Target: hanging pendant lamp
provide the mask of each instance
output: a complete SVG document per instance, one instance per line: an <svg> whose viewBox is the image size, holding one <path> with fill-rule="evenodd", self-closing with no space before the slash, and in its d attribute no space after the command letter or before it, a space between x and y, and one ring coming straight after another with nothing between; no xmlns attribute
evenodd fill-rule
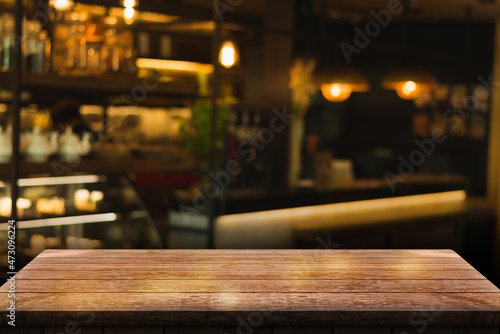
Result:
<svg viewBox="0 0 500 334"><path fill-rule="evenodd" d="M386 89L395 90L398 96L403 99L410 100L417 98L422 91L432 91L437 84L437 80L431 73L424 69L420 69L411 67L402 68L391 71L382 79L381 86ZM407 12L412 10L407 7L407 2L403 8L402 22L401 47L410 55L409 42Z"/></svg>
<svg viewBox="0 0 500 334"><path fill-rule="evenodd" d="M400 69L389 72L382 80L381 84L383 88L388 89L395 90L397 94L400 98L409 100L414 99L419 96L420 92L425 91L432 91L437 83L436 78L426 70L422 69L417 69L409 68L407 69Z"/></svg>
<svg viewBox="0 0 500 334"><path fill-rule="evenodd" d="M336 68L328 68L318 69L315 76L318 88L320 89L323 95L328 101L335 102L341 102L347 100L350 96L352 92L365 92L369 90L370 86L364 76L352 68L348 67L338 67Z"/></svg>

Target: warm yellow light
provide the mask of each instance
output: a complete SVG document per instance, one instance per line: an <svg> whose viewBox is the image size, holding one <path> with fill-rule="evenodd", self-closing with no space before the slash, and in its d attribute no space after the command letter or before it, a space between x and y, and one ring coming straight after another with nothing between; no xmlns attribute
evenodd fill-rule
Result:
<svg viewBox="0 0 500 334"><path fill-rule="evenodd" d="M221 62L224 67L228 68L234 65L235 63L235 51L233 47L229 46L224 46L221 52Z"/></svg>
<svg viewBox="0 0 500 334"><path fill-rule="evenodd" d="M103 192L99 191L92 191L90 194L90 200L95 202L100 201L104 198L104 196Z"/></svg>
<svg viewBox="0 0 500 334"><path fill-rule="evenodd" d="M103 177L96 175L83 175L79 176L53 177L40 178L36 178L22 179L18 180L18 186L23 187L43 186L52 185L59 185L82 184L87 184L103 182L105 181L105 177Z"/></svg>
<svg viewBox="0 0 500 334"><path fill-rule="evenodd" d="M356 215L366 214L374 219L387 216L391 213L395 215L403 215L413 208L418 210L424 206L429 210L443 207L447 204L462 204L467 198L466 192L462 190L445 192L386 198L321 205L277 210L273 210L261 212L227 215L219 217L217 221L218 224L238 224L258 217L267 218L271 217L276 220L286 217L293 217L291 221L299 225L305 225L301 222L307 222L308 226L330 224L332 222L331 218L335 217L339 222L343 220L349 221L356 218ZM312 217L327 217L326 220L315 219L309 219Z"/></svg>
<svg viewBox="0 0 500 334"><path fill-rule="evenodd" d="M386 89L395 90L398 96L403 99L409 100L418 98L421 92L429 92L435 89L437 81L433 75L424 69L414 69L408 68L406 69L402 69L391 71L383 78L381 83L382 87Z"/></svg>
<svg viewBox="0 0 500 334"><path fill-rule="evenodd" d="M333 229L341 227L351 228L355 224L374 224L378 225L382 222L402 222L406 219L412 219L418 215L435 216L456 212L465 209L466 191L452 191L446 192L377 199L284 209L219 216L215 222L216 230L216 248L236 248L233 240L238 239L238 248L247 248L257 245L261 248L290 248L293 244L293 235L294 231L317 229ZM240 239L236 236L245 236Z"/></svg>
<svg viewBox="0 0 500 334"><path fill-rule="evenodd" d="M86 224L91 223L110 222L118 220L119 218L118 214L114 213L105 213L101 214L85 215L80 216L68 217L53 218L36 220L26 221L19 221L17 225L18 229L37 228L50 226L73 225ZM10 228L8 223L2 223L0 226L0 231L4 231Z"/></svg>
<svg viewBox="0 0 500 334"><path fill-rule="evenodd" d="M143 68L159 70L175 71L192 72L212 73L214 69L213 64L206 64L191 62L184 61L164 60L157 59L137 58L136 64L138 68Z"/></svg>
<svg viewBox="0 0 500 334"><path fill-rule="evenodd" d="M420 93L420 89L418 85L413 81L408 81L401 84L401 85L396 91L399 97L403 99L409 99L407 100L415 99L418 95Z"/></svg>
<svg viewBox="0 0 500 334"><path fill-rule="evenodd" d="M124 13L124 17L127 19L131 19L133 18L135 14L135 10L133 8L129 7L127 8L125 8Z"/></svg>
<svg viewBox="0 0 500 334"><path fill-rule="evenodd" d="M333 86L332 84L330 91L332 96L337 97L339 97L341 93L341 89L339 85L334 84Z"/></svg>
<svg viewBox="0 0 500 334"><path fill-rule="evenodd" d="M406 93L410 93L416 90L416 86L415 82L411 81L407 81L404 85L403 89Z"/></svg>
<svg viewBox="0 0 500 334"><path fill-rule="evenodd" d="M116 25L118 21L117 18L118 17L112 16L108 16L104 19L104 23L107 25Z"/></svg>
<svg viewBox="0 0 500 334"><path fill-rule="evenodd" d="M51 0L50 3L54 9L58 10L59 11L64 11L68 9L73 6L73 1L71 0Z"/></svg>
<svg viewBox="0 0 500 334"><path fill-rule="evenodd" d="M8 197L2 197L4 198L0 198L0 216L2 216L7 217L11 215L12 199ZM23 210L28 209L31 207L32 203L29 199L19 198L18 198L17 202L17 206L18 210Z"/></svg>
<svg viewBox="0 0 500 334"><path fill-rule="evenodd" d="M351 94L352 90L351 86L347 84L330 83L321 85L321 90L323 95L328 101L335 102L341 102L347 100Z"/></svg>
<svg viewBox="0 0 500 334"><path fill-rule="evenodd" d="M226 68L229 68L233 66L237 63L238 53L236 47L234 43L230 41L226 41L222 46L220 51L219 60L220 64Z"/></svg>
<svg viewBox="0 0 500 334"><path fill-rule="evenodd" d="M128 8L132 8L136 7L136 1L134 0L124 0L123 3L124 7Z"/></svg>

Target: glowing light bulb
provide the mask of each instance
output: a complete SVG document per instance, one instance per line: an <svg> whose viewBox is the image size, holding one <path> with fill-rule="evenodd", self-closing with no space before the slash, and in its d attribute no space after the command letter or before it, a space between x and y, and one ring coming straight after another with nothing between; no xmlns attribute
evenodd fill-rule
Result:
<svg viewBox="0 0 500 334"><path fill-rule="evenodd" d="M220 62L225 68L229 68L235 65L237 59L237 55L235 45L231 42L225 42L222 47L220 53Z"/></svg>
<svg viewBox="0 0 500 334"><path fill-rule="evenodd" d="M95 202L100 201L104 198L104 196L103 192L99 191L92 191L90 194L90 199Z"/></svg>
<svg viewBox="0 0 500 334"><path fill-rule="evenodd" d="M339 85L335 84L333 86L332 84L330 91L332 96L335 97L339 97L342 92L341 87Z"/></svg>
<svg viewBox="0 0 500 334"><path fill-rule="evenodd" d="M222 60L221 61L223 66L228 67L230 67L234 65L235 61L235 54L234 50L231 46L227 46L222 49L222 57L221 55Z"/></svg>
<svg viewBox="0 0 500 334"><path fill-rule="evenodd" d="M396 90L397 93L400 98L409 100L414 99L419 95L420 89L415 82L411 81L408 81L404 83Z"/></svg>
<svg viewBox="0 0 500 334"><path fill-rule="evenodd" d="M123 4L124 6L124 7L128 8L132 8L136 6L136 1L134 0L124 0Z"/></svg>
<svg viewBox="0 0 500 334"><path fill-rule="evenodd" d="M409 94L415 91L416 90L416 86L415 82L411 81L407 81L404 85L403 87L403 91L407 94Z"/></svg>
<svg viewBox="0 0 500 334"><path fill-rule="evenodd" d="M129 7L127 8L125 8L124 13L124 17L127 19L131 19L133 18L135 14L135 10L133 8Z"/></svg>
<svg viewBox="0 0 500 334"><path fill-rule="evenodd" d="M60 11L64 11L68 9L73 6L73 1L71 0L52 0L51 3L52 7L57 10Z"/></svg>
<svg viewBox="0 0 500 334"><path fill-rule="evenodd" d="M323 95L328 101L335 102L341 102L346 100L351 95L352 87L347 84L331 83L321 85L321 90Z"/></svg>

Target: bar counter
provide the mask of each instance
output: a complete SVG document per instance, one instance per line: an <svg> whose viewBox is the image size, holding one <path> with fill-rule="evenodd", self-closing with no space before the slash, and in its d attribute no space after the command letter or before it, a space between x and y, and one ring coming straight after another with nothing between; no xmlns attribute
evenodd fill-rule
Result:
<svg viewBox="0 0 500 334"><path fill-rule="evenodd" d="M427 329L429 333L483 333L500 334L500 291L452 250L46 250L16 275L16 328L8 326L8 283L2 287L0 333L58 333L71 326L73 332L79 329L84 333L336 333L419 333Z"/></svg>

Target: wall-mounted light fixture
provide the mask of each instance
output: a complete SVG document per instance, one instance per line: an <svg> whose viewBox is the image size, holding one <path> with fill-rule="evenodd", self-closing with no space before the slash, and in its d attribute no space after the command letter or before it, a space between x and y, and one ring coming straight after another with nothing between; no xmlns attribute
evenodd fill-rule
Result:
<svg viewBox="0 0 500 334"><path fill-rule="evenodd" d="M318 69L316 72L316 81L323 95L328 101L335 102L341 102L347 100L350 96L352 92L365 92L369 90L370 86L364 76L354 69L347 67L340 67L338 68Z"/></svg>

